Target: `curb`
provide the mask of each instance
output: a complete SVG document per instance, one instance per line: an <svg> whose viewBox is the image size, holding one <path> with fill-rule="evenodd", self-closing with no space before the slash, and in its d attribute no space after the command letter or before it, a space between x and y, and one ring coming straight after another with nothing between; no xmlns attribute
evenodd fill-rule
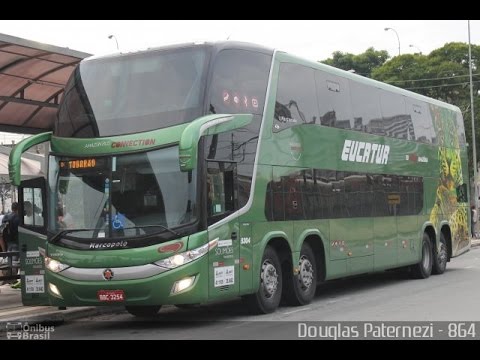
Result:
<svg viewBox="0 0 480 360"><path fill-rule="evenodd" d="M75 307L64 310L52 309L44 312L33 314L18 315L9 317L2 317L0 313L0 323L15 322L27 322L31 325L40 323L59 324L67 321L86 317L112 313L123 312L125 308L116 306L114 307L107 306L103 307Z"/></svg>
<svg viewBox="0 0 480 360"><path fill-rule="evenodd" d="M471 247L472 248L479 247L480 245L480 241L477 241L473 242L472 240Z"/></svg>

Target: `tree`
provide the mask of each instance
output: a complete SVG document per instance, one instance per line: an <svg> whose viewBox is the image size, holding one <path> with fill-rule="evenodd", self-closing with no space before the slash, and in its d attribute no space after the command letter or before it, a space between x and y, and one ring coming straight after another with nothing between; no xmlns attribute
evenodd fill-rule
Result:
<svg viewBox="0 0 480 360"><path fill-rule="evenodd" d="M355 70L355 73L365 76L370 77L373 70L383 65L389 57L388 52L384 50L378 51L371 47L363 53L356 55L349 53L345 53L338 51L334 52L332 58L320 62L345 70Z"/></svg>
<svg viewBox="0 0 480 360"><path fill-rule="evenodd" d="M395 57L381 66L376 68L372 72L372 78L397 86L458 106L463 113L467 143L472 144L470 100L469 68L468 53L468 44L458 42L446 43L443 47L433 51L427 56L417 54L413 55L403 55ZM478 66L480 59L480 46L472 44L472 68L475 75L473 79L474 91L474 107L476 111L475 127L476 131L476 139L479 139L479 127L478 114L480 110L480 100L477 95L480 88L480 74L475 74L478 70ZM472 154L469 153L470 170L473 170ZM476 146L479 154L480 145L478 140Z"/></svg>

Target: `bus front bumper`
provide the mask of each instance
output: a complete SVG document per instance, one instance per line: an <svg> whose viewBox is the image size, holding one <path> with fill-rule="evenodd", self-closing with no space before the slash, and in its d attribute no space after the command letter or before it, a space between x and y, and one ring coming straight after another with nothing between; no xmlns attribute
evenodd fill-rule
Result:
<svg viewBox="0 0 480 360"><path fill-rule="evenodd" d="M174 269L168 270L159 274L143 278L131 279L115 279L116 269L85 269L85 272L99 271L95 276L97 280L72 278L62 275L62 272L56 273L46 270L47 287L51 306L116 306L121 305L132 306L139 306L173 304L191 304L205 302L208 298L208 278L207 255L199 259Z"/></svg>

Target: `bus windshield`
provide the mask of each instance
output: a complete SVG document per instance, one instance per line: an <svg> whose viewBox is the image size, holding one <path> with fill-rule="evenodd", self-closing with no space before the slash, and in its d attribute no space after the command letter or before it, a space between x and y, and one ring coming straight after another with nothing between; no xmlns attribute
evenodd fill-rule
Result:
<svg viewBox="0 0 480 360"><path fill-rule="evenodd" d="M48 229L55 234L64 231L70 237L81 239L135 237L164 232L170 236L175 235L175 230L167 231L193 222L196 217L196 173L180 172L178 158L178 146L142 153L108 157L86 158L50 157L50 191L51 216Z"/></svg>
<svg viewBox="0 0 480 360"><path fill-rule="evenodd" d="M81 63L74 73L66 87L64 98L60 107L58 117L54 131L55 135L65 137L91 137L119 135L163 128L191 121L201 115L208 54L207 48L203 46L187 47L87 60Z"/></svg>

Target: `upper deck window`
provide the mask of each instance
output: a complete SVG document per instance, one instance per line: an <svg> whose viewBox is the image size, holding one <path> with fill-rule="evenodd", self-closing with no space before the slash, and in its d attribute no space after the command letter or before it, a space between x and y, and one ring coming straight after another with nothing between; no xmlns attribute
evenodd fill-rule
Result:
<svg viewBox="0 0 480 360"><path fill-rule="evenodd" d="M65 98L61 106L55 128L55 136L91 137L120 135L163 128L191 121L202 114L202 105L208 59L207 47L196 46L146 52L82 62L73 75L65 91Z"/></svg>
<svg viewBox="0 0 480 360"><path fill-rule="evenodd" d="M209 112L214 113L225 113L229 114L238 113L249 113L260 116L263 112L271 62L271 55L258 52L235 49L227 49L219 52L214 63L211 82Z"/></svg>

